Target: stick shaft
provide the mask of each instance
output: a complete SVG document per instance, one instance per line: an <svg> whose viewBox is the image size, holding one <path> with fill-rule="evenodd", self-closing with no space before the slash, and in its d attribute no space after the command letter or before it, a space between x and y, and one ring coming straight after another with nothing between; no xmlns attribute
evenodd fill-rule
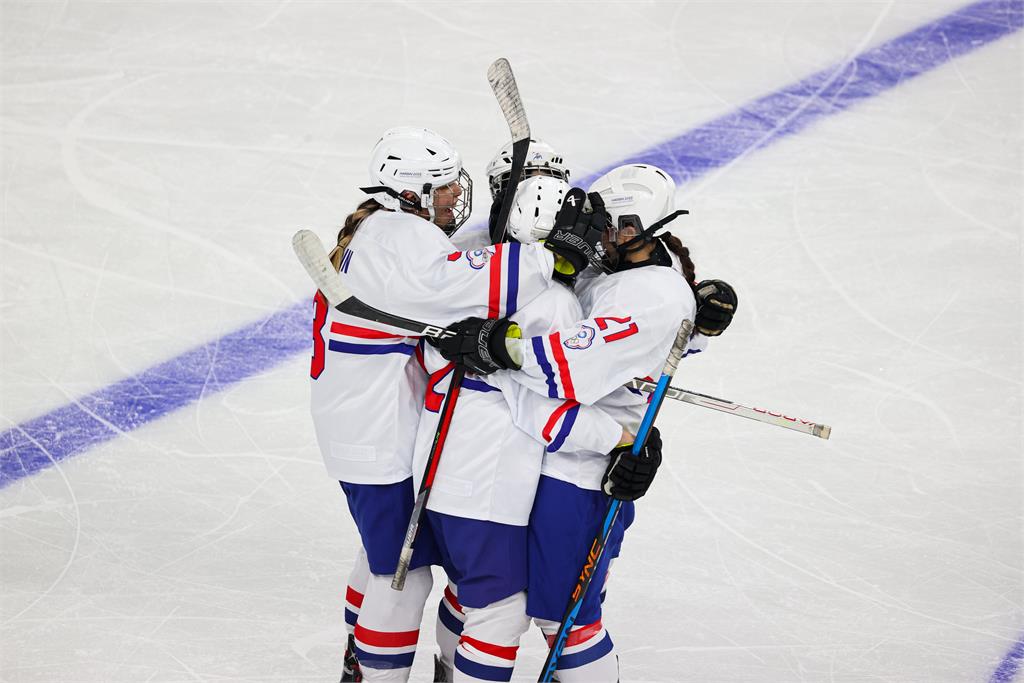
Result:
<svg viewBox="0 0 1024 683"><path fill-rule="evenodd" d="M608 508L595 537L590 546L562 620L553 640L538 680L542 683L552 681L557 668L558 660L565 646L597 567L603 555L622 502L609 497ZM660 377L645 413L632 448L633 455L637 455L642 449L663 403L671 380L684 353L693 327L692 321L684 320L680 326Z"/></svg>
<svg viewBox="0 0 1024 683"><path fill-rule="evenodd" d="M723 399L673 386L669 386L666 392L666 398L680 401L706 408L807 434L824 439L830 439L831 426L789 416L781 412L760 408L747 406ZM627 387L649 392L654 391L657 385L650 381L637 378L627 383Z"/></svg>
<svg viewBox="0 0 1024 683"><path fill-rule="evenodd" d="M418 492L416 502L407 529L402 549L391 586L396 590L403 590L413 554L415 538L421 525L446 439L450 427L465 371L462 366L455 366L453 372L450 384L443 403L434 437Z"/></svg>

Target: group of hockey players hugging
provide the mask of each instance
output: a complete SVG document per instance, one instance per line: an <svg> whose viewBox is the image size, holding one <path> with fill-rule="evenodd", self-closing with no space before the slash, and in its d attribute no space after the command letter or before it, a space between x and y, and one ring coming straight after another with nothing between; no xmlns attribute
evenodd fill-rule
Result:
<svg viewBox="0 0 1024 683"><path fill-rule="evenodd" d="M470 215L472 183L453 144L429 129L404 127L388 130L371 151L369 195L345 221L330 259L350 291L361 301L387 313L455 330L455 336L429 344L405 331L338 312L318 292L313 312L312 413L319 445L330 476L339 480L362 544L346 593L347 644L342 681L408 681L434 565L442 566L449 580L437 610L435 681L510 681L520 639L534 621L551 643L611 496L625 501L557 666L558 681L618 681L618 659L601 611L610 565L634 516L633 501L645 494L661 461L661 439L655 428L637 456L630 450L649 395L623 385L636 377L658 376L684 318L696 323L686 353L696 353L729 325L736 307L736 292L720 279L697 282L687 247L663 228L675 217L675 183L665 171L646 164L626 164L604 174L585 192L568 186L569 170L551 146L532 139L522 177L511 179L511 143L500 150L488 167L493 207L489 234L463 250L449 239ZM456 364L466 370L403 591L390 587L416 495ZM494 224L505 192L515 193L507 226Z"/></svg>

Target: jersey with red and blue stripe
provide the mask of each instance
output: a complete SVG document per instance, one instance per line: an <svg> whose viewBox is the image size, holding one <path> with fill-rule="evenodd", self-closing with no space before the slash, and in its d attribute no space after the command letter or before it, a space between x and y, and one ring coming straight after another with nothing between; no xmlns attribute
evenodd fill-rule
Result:
<svg viewBox="0 0 1024 683"><path fill-rule="evenodd" d="M453 516L521 526L528 524L545 448L609 452L621 438L621 425L595 407L582 407L574 401L544 397L515 383L505 372L483 378L468 374L464 379L433 485L427 509ZM445 392L450 384L453 367L432 347L426 346L423 359L429 374L424 409L418 430L413 471L418 475L423 471L433 441ZM512 315L526 333L546 331L578 319L583 313L573 292L561 286L545 292Z"/></svg>
<svg viewBox="0 0 1024 683"><path fill-rule="evenodd" d="M635 377L658 377L682 320L694 317L696 304L692 291L677 270L658 266L649 266L587 279L585 286L578 289L581 305L588 317L557 331L523 340L524 360L522 371L510 375L519 383L535 393L595 406L618 423L635 433L644 414L649 396L638 391L624 388L623 384ZM598 490L608 462L608 450L587 452L556 449L545 454L542 474L588 489ZM698 352L706 345L706 338L698 336L691 340L686 356Z"/></svg>
<svg viewBox="0 0 1024 683"><path fill-rule="evenodd" d="M514 378L529 389L552 398L572 399L584 404L592 404L616 390L634 377L659 376L683 319L693 319L696 309L695 296L685 280L675 269L661 266L647 266L595 278L581 294L580 300L587 317L547 334L509 341L510 345L518 346L524 360Z"/></svg>
<svg viewBox="0 0 1024 683"><path fill-rule="evenodd" d="M337 312L318 294L314 304L311 410L318 442L330 477L355 484L389 484L411 477L414 442L427 381L416 339L406 331ZM553 258L542 246L499 245L459 252L445 235L430 222L410 214L379 211L365 218L342 256L340 274L345 285L360 301L398 316L441 326L469 317L501 317L560 284L552 282Z"/></svg>

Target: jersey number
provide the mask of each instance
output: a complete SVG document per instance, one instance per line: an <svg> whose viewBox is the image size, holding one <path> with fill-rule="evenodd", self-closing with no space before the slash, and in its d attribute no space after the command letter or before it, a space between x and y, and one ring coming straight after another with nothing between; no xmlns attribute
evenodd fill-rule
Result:
<svg viewBox="0 0 1024 683"><path fill-rule="evenodd" d="M638 327L636 323L631 321L631 316L625 317L596 317L595 321L602 332L612 327L613 331L603 336L603 340L610 343L633 335L638 333Z"/></svg>
<svg viewBox="0 0 1024 683"><path fill-rule="evenodd" d="M324 370L325 362L325 341L322 333L327 317L327 303L323 294L318 291L314 299L313 344L313 351L310 374L314 380L318 378Z"/></svg>

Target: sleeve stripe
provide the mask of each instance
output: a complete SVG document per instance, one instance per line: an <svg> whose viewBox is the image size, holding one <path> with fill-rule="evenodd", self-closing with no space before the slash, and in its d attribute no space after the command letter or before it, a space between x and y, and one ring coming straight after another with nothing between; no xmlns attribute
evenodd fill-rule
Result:
<svg viewBox="0 0 1024 683"><path fill-rule="evenodd" d="M539 364L545 375L548 387L548 396L551 398L558 398L557 387L555 383L553 371L544 351L543 337L533 337L532 342L533 350Z"/></svg>
<svg viewBox="0 0 1024 683"><path fill-rule="evenodd" d="M556 452L562 447L572 428L581 406L575 401L570 401L566 402L572 406L567 410L561 427L556 437L547 447L547 452Z"/></svg>
<svg viewBox="0 0 1024 683"><path fill-rule="evenodd" d="M500 392L501 390L496 387L490 385L483 381L469 378L463 378L461 385L462 387L470 390L484 393L493 392Z"/></svg>
<svg viewBox="0 0 1024 683"><path fill-rule="evenodd" d="M489 269L490 280L488 308L488 318L500 318L501 289L501 279L503 244L497 244L495 247L495 252L489 261Z"/></svg>
<svg viewBox="0 0 1024 683"><path fill-rule="evenodd" d="M552 412L542 431L542 435L545 440L550 443L552 439L551 432L554 426L566 411L578 403L571 400L566 400L557 408Z"/></svg>
<svg viewBox="0 0 1024 683"><path fill-rule="evenodd" d="M507 265L508 274L507 279L506 307L505 316L511 316L516 312L519 281L520 247L520 243L510 243L508 248Z"/></svg>
<svg viewBox="0 0 1024 683"><path fill-rule="evenodd" d="M552 352L559 369L559 378L562 384L564 397L570 399L575 399L575 393L567 361L562 348L560 336L557 331L550 336L550 341Z"/></svg>

